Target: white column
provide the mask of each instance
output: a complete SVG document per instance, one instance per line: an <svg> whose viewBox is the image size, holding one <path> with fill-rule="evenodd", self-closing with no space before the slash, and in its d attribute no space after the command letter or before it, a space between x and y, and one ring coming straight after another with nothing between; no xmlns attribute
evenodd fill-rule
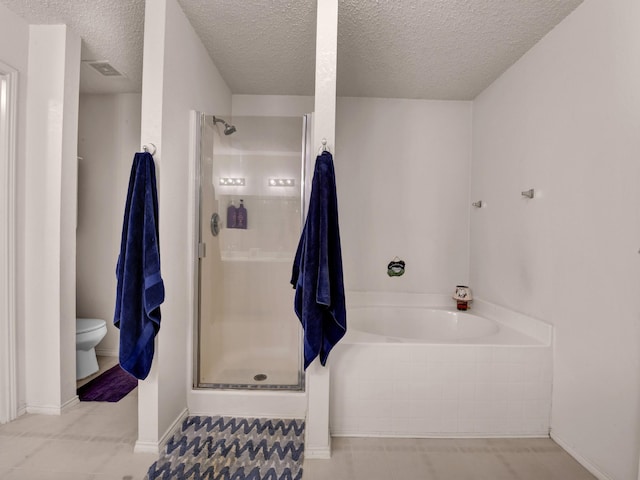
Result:
<svg viewBox="0 0 640 480"><path fill-rule="evenodd" d="M317 9L316 68L315 87L314 136L313 146L316 151L320 148L322 139L326 140L327 148L335 155L336 80L337 64L337 42L338 0L318 0ZM331 450L331 438L329 428L330 371L328 365L324 368L317 359L307 368L306 383L308 404L305 434L305 458L330 458Z"/></svg>
<svg viewBox="0 0 640 480"><path fill-rule="evenodd" d="M338 0L318 0L317 9L316 67L315 86L314 131L314 146L317 151L320 147L322 138L327 139L327 146L334 155L335 139L336 95L337 61Z"/></svg>
<svg viewBox="0 0 640 480"><path fill-rule="evenodd" d="M25 367L27 412L33 413L59 414L64 407L77 402L75 372L75 258L76 254L75 227L77 169L77 131L81 38L63 25L30 25L26 139L25 256Z"/></svg>
<svg viewBox="0 0 640 480"><path fill-rule="evenodd" d="M159 197L161 192L162 162L162 124L166 23L166 0L146 0L145 16L142 95L141 100L141 138L140 145L152 143L156 146L155 160L158 192ZM161 352L158 348L158 338L154 341L156 350L150 373L146 379L138 383L138 438L134 448L135 452L159 453L160 432L161 428L159 424L160 407L159 384L159 371L158 358Z"/></svg>
<svg viewBox="0 0 640 480"><path fill-rule="evenodd" d="M308 402L307 409L307 415L305 429L305 458L328 459L331 455L331 438L329 428L330 371L329 366L322 367L317 358L307 369L306 376L306 386Z"/></svg>

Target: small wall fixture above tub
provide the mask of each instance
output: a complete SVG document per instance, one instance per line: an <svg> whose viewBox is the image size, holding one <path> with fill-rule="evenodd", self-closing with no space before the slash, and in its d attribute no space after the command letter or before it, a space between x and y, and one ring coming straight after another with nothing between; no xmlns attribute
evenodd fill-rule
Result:
<svg viewBox="0 0 640 480"><path fill-rule="evenodd" d="M401 260L396 256L388 265L387 273L389 277L401 276L405 273L405 262Z"/></svg>
<svg viewBox="0 0 640 480"><path fill-rule="evenodd" d="M528 189L530 190L523 191L522 190L521 195L527 198L532 199L534 198L534 189Z"/></svg>
<svg viewBox="0 0 640 480"><path fill-rule="evenodd" d="M472 203L472 206L478 208L482 208L486 206L486 203L481 200Z"/></svg>

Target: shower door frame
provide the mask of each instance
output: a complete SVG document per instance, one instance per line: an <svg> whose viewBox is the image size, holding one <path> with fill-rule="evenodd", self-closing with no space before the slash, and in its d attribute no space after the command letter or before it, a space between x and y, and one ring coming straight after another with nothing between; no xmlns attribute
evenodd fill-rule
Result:
<svg viewBox="0 0 640 480"><path fill-rule="evenodd" d="M17 126L16 121L17 115L18 71L10 66L0 61L0 86L4 93L4 105L0 105L0 182L3 192L0 202L0 223L6 226L0 240L0 332L0 338L4 339L0 347L0 424L6 423L18 417L16 312L16 301L15 296L16 274L15 260L16 256L16 202L15 185Z"/></svg>
<svg viewBox="0 0 640 480"><path fill-rule="evenodd" d="M202 177L201 165L202 157L202 139L206 116L214 115L197 111L193 111L194 134L192 135L193 147L193 179L194 183L193 196L194 205L193 252L193 292L194 304L193 315L192 384L192 390L209 390L260 391L264 392L275 391L289 391L295 393L304 392L306 375L303 366L302 343L303 339L301 328L298 334L298 382L294 385L207 383L200 382L200 328L201 304L200 300L201 288L201 260L206 254L202 237L202 203L201 199ZM300 196L301 218L300 230L303 230L308 204L308 198L310 194L306 175L310 156L312 124L313 114L304 114L302 118L302 140Z"/></svg>

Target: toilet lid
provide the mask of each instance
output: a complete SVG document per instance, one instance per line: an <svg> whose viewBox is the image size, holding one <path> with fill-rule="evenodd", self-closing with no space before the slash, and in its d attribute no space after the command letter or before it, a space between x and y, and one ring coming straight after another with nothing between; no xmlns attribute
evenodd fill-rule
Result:
<svg viewBox="0 0 640 480"><path fill-rule="evenodd" d="M76 333L86 333L97 330L102 328L106 325L105 321L101 319L87 318L76 318Z"/></svg>

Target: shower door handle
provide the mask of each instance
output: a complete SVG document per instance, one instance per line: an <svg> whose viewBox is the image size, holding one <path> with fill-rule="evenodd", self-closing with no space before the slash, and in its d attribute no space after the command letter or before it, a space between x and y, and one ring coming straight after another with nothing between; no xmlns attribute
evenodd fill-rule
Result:
<svg viewBox="0 0 640 480"><path fill-rule="evenodd" d="M211 217L210 224L210 226L211 232L214 237L218 236L219 232L220 232L221 224L220 216L218 215L219 214L214 212Z"/></svg>

